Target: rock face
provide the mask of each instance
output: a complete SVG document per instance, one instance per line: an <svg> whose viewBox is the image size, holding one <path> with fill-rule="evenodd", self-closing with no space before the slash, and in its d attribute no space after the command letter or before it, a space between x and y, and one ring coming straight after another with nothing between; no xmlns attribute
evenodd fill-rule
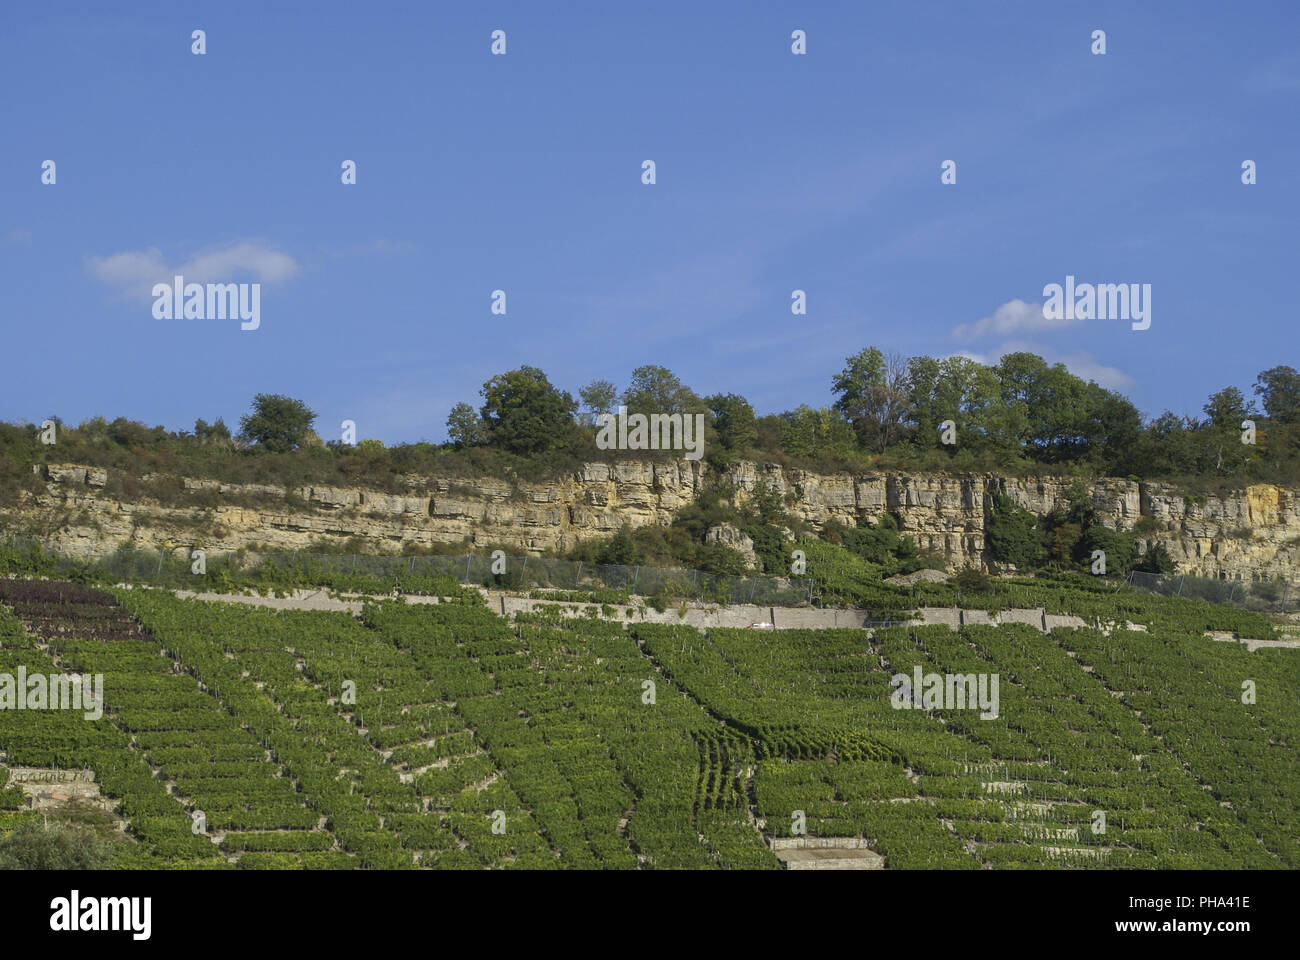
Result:
<svg viewBox="0 0 1300 960"><path fill-rule="evenodd" d="M753 540L741 530L729 523L724 523L711 528L706 532L705 541L708 545L720 544L731 548L739 552L750 568L756 568L758 564L758 559L753 547Z"/></svg>
<svg viewBox="0 0 1300 960"><path fill-rule="evenodd" d="M144 494L125 501L106 494L107 472L74 464L36 465L45 492L19 491L16 505L0 510L0 532L29 533L75 556L105 556L124 544L146 548L203 546L210 551L308 549L315 543L356 543L368 552L398 552L407 544L418 547L466 542L471 550L498 544L527 554L567 550L581 540L610 535L621 526L665 525L701 491L707 468L702 461L589 463L563 479L547 482L411 477L404 493L315 485L294 488L188 479L146 478L178 492L165 498ZM847 524L893 512L920 547L941 553L952 567L993 568L985 552L984 521L994 493L1001 491L1038 516L1064 505L1072 479L903 474L823 475L742 461L718 478L733 485L739 506L761 485L781 491L789 513L819 527L831 519ZM1212 577L1300 579L1300 491L1259 484L1219 497L1189 498L1168 484L1105 479L1092 483L1093 506L1101 522L1128 531L1142 521L1139 552L1162 542L1183 573ZM752 553L752 543L738 529L718 528L710 532L714 540Z"/></svg>

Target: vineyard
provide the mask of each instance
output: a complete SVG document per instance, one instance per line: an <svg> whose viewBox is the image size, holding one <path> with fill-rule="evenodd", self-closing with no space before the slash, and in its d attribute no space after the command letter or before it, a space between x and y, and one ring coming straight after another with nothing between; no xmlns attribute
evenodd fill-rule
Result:
<svg viewBox="0 0 1300 960"><path fill-rule="evenodd" d="M117 866L198 869L780 869L773 841L796 837L860 839L884 857L885 868L1294 868L1300 865L1300 731L1294 707L1300 686L1300 656L1291 649L1256 650L1204 638L1205 629L1272 630L1247 611L1178 598L1065 594L1061 584L1021 583L1025 604L1087 603L1087 618L1141 624L1146 630L1057 629L1049 634L1021 625L753 632L519 614L511 621L487 611L477 593L446 584L439 604L367 603L360 617L178 599L163 590L108 590L52 581L0 580L0 673L103 675L103 717L66 710L0 710L0 835L38 814L22 787L10 785L7 767L90 772L123 827L113 849ZM895 709L891 677L924 673L998 676L998 715L951 707ZM926 585L916 599L946 596L947 585Z"/></svg>

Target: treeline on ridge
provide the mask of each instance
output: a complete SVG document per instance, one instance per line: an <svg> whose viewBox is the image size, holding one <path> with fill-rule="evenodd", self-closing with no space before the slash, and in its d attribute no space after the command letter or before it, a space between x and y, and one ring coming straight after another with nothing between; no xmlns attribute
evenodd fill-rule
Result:
<svg viewBox="0 0 1300 960"><path fill-rule="evenodd" d="M635 458L680 459L681 451L601 450L596 446L597 418L624 406L629 413L704 415L704 460L716 470L745 459L826 473L892 469L919 472L996 472L1009 475L1066 474L1172 480L1194 486L1300 481L1300 373L1286 365L1260 372L1250 396L1229 385L1208 397L1201 418L1166 412L1146 420L1129 399L1030 353L1010 353L990 367L964 357L902 359L870 346L850 358L831 381L834 403L759 416L747 399L734 393L701 395L663 366L639 366L621 391L609 380L595 380L573 395L553 385L542 370L528 366L497 375L482 386L479 406L457 402L445 420L449 441L385 444L373 439L323 441L314 428L316 415L305 402L276 394L259 394L237 432L199 418L191 432L96 416L75 427L61 424L56 446L43 446L38 424L0 424L0 481L30 482L31 464L46 460L116 468L128 474L165 473L249 482L363 483L396 490L407 475L496 475L543 481L586 462ZM1255 443L1242 443L1244 420L1255 423Z"/></svg>

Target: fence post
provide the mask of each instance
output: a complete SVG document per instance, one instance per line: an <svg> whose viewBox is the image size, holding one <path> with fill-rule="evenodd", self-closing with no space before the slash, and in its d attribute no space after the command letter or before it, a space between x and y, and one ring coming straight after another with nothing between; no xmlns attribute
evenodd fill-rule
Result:
<svg viewBox="0 0 1300 960"><path fill-rule="evenodd" d="M466 558L466 570L465 575L463 579L464 582L468 582L469 578L470 564L472 555L467 553Z"/></svg>
<svg viewBox="0 0 1300 960"><path fill-rule="evenodd" d="M160 557L158 567L156 574L156 578L160 576L163 563L165 556L165 548L160 548Z"/></svg>
<svg viewBox="0 0 1300 960"><path fill-rule="evenodd" d="M751 590L749 598L749 602L752 604L753 599L756 589L756 579L751 578Z"/></svg>
<svg viewBox="0 0 1300 960"><path fill-rule="evenodd" d="M1283 590L1279 613L1286 613L1286 606L1289 590L1289 581L1283 581Z"/></svg>
<svg viewBox="0 0 1300 960"><path fill-rule="evenodd" d="M637 582L639 578L639 564L634 570L634 577L632 587L629 593L636 593L636 588Z"/></svg>
<svg viewBox="0 0 1300 960"><path fill-rule="evenodd" d="M1181 596L1182 591L1185 579L1185 574L1180 576L1180 580L1178 590L1176 595Z"/></svg>

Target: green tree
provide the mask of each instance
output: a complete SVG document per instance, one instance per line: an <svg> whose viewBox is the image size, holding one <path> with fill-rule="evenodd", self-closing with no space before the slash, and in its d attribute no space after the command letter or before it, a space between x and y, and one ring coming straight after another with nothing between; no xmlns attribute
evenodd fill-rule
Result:
<svg viewBox="0 0 1300 960"><path fill-rule="evenodd" d="M481 392L485 400L480 412L491 442L513 453L526 456L544 453L562 446L569 436L574 423L576 404L571 395L552 386L542 370L528 366L495 377L483 385Z"/></svg>
<svg viewBox="0 0 1300 960"><path fill-rule="evenodd" d="M1045 549L1036 528L1036 517L1002 493L994 493L986 526L985 541L991 557L1000 562L1014 564L1018 570L1028 570L1040 564L1045 556Z"/></svg>
<svg viewBox="0 0 1300 960"><path fill-rule="evenodd" d="M784 525L789 521L785 511L785 498L779 489L760 480L753 488L750 495L750 501L760 523L767 525Z"/></svg>
<svg viewBox="0 0 1300 960"><path fill-rule="evenodd" d="M613 412L614 403L617 397L617 390L614 384L607 380L596 380L579 390L579 396L583 405L582 423L586 426L593 426L598 416L602 414Z"/></svg>
<svg viewBox="0 0 1300 960"><path fill-rule="evenodd" d="M595 563L628 566L634 566L641 564L641 559L632 536L627 526L622 526L601 549L596 556Z"/></svg>
<svg viewBox="0 0 1300 960"><path fill-rule="evenodd" d="M1259 373L1253 391L1260 396L1265 411L1269 419L1279 423L1292 424L1300 423L1300 374L1293 367L1282 365Z"/></svg>
<svg viewBox="0 0 1300 960"><path fill-rule="evenodd" d="M1141 559L1134 565L1132 569L1142 572L1163 575L1171 574L1176 572L1176 564L1163 543L1158 543L1148 549Z"/></svg>
<svg viewBox="0 0 1300 960"><path fill-rule="evenodd" d="M897 443L910 410L906 363L897 355L885 356L878 348L870 347L847 359L845 368L832 381L832 389L838 396L834 407L853 425L861 443L880 452Z"/></svg>
<svg viewBox="0 0 1300 960"><path fill-rule="evenodd" d="M1129 465L1130 472L1144 476L1170 476L1189 475L1197 471L1196 423L1191 418L1178 416L1170 411L1166 411L1151 421L1135 442L1134 455Z"/></svg>
<svg viewBox="0 0 1300 960"><path fill-rule="evenodd" d="M678 377L665 367L653 365L645 365L635 369L632 373L629 385L622 398L623 404L628 408L628 412L646 414L703 413L706 405L690 388L682 384Z"/></svg>
<svg viewBox="0 0 1300 960"><path fill-rule="evenodd" d="M1091 566L1094 552L1100 550L1105 554L1106 571L1109 575L1127 573L1133 562L1134 541L1131 534L1111 529L1101 524L1093 524L1084 531L1081 543L1082 562Z"/></svg>
<svg viewBox="0 0 1300 960"><path fill-rule="evenodd" d="M1238 388L1230 386L1212 395L1203 408L1207 418L1200 432L1204 442L1204 464L1207 469L1212 459L1214 471L1230 473L1243 468L1253 459L1255 447L1241 443L1241 423L1252 415L1253 411Z"/></svg>
<svg viewBox="0 0 1300 960"><path fill-rule="evenodd" d="M842 544L854 553L889 570L893 570L899 562L913 559L919 554L914 540L909 536L900 536L898 519L893 515L885 512L874 524L865 517L858 517L856 528L845 530L841 535Z"/></svg>
<svg viewBox="0 0 1300 960"><path fill-rule="evenodd" d="M1239 432L1241 421L1249 416L1249 408L1239 388L1230 386L1212 395L1203 408L1210 426L1234 433Z"/></svg>
<svg viewBox="0 0 1300 960"><path fill-rule="evenodd" d="M783 413L776 418L780 449L792 457L813 459L825 456L840 456L852 453L857 442L853 427L837 411L826 408L814 408L806 404L799 406L796 410Z"/></svg>
<svg viewBox="0 0 1300 960"><path fill-rule="evenodd" d="M786 544L779 531L775 527L761 524L745 524L741 528L752 540L755 554L759 560L761 572L778 576L788 576L790 571Z"/></svg>
<svg viewBox="0 0 1300 960"><path fill-rule="evenodd" d="M253 402L253 412L240 418L241 439L262 449L272 452L287 452L298 448L308 439L317 415L301 401L277 394L257 394Z"/></svg>
<svg viewBox="0 0 1300 960"><path fill-rule="evenodd" d="M1090 382L1085 389L1086 415L1086 454L1100 471L1127 475L1137 469L1143 428L1141 414L1131 401L1114 391L1104 389Z"/></svg>
<svg viewBox="0 0 1300 960"><path fill-rule="evenodd" d="M757 438L756 418L753 408L743 396L732 394L716 394L706 398L705 402L712 414L718 444L728 452L739 453L749 448Z"/></svg>
<svg viewBox="0 0 1300 960"><path fill-rule="evenodd" d="M1094 523L1095 510L1092 489L1088 483L1079 477L1071 482L1064 495L1066 501L1065 520L1078 524L1082 528L1086 528Z"/></svg>
<svg viewBox="0 0 1300 960"><path fill-rule="evenodd" d="M218 418L215 423L209 425L204 419L197 419L194 428L194 437L202 442L223 442L232 440L231 432L222 419Z"/></svg>
<svg viewBox="0 0 1300 960"><path fill-rule="evenodd" d="M476 446L487 440L487 429L482 419L468 403L458 402L451 410L446 421L449 438L457 448Z"/></svg>
<svg viewBox="0 0 1300 960"><path fill-rule="evenodd" d="M1000 382L1003 404L1015 406L1026 414L1021 438L1032 458L1045 462L1064 462L1086 452L1090 441L1089 412L1087 400L1088 384L1071 374L1063 364L1049 365L1038 355L1021 352L1004 355L995 371Z"/></svg>
<svg viewBox="0 0 1300 960"><path fill-rule="evenodd" d="M1006 405L1002 400L1000 383L994 370L967 357L954 356L945 358L914 357L908 363L908 389L913 418L917 426L917 442L930 448L940 444L939 426L950 419L956 424L958 445L962 447L1008 451L1017 447L1026 420L1023 404Z"/></svg>
<svg viewBox="0 0 1300 960"><path fill-rule="evenodd" d="M1051 560L1067 564L1078 560L1083 533L1083 529L1078 522L1065 522L1053 527L1050 532L1049 556Z"/></svg>

